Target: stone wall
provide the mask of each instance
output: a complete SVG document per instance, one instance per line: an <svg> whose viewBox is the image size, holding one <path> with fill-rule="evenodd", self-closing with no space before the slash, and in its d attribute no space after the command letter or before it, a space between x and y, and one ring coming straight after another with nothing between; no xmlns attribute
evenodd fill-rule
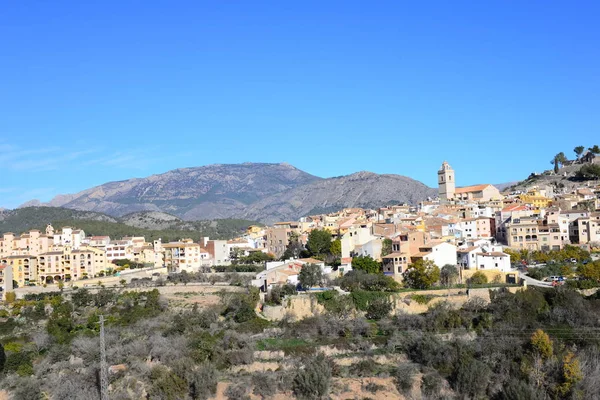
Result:
<svg viewBox="0 0 600 400"><path fill-rule="evenodd" d="M280 320L287 316L295 320L299 320L324 312L324 307L317 302L316 296L307 294L300 295L287 296L281 306L272 306L264 305L262 312L265 317L270 320Z"/></svg>
<svg viewBox="0 0 600 400"><path fill-rule="evenodd" d="M423 290L390 294L390 299L393 305L393 314L400 313L418 314L427 312L430 307L442 302L447 302L452 308L460 308L468 301L475 298L479 298L487 305L490 301L490 290L497 290L500 288L478 288L476 289L469 289L467 295L467 289ZM299 320L325 312L324 307L317 302L316 296L309 294L301 294L287 297L281 306L263 306L262 312L265 318L269 320L280 320L287 316L295 320ZM414 295L423 296L434 296L425 304L421 304L413 299ZM521 287L508 287L507 290L513 293L524 289Z"/></svg>

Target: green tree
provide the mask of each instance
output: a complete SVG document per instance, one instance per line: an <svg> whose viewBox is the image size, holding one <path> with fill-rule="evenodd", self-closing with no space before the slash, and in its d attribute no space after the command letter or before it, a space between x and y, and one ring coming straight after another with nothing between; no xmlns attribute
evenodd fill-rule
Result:
<svg viewBox="0 0 600 400"><path fill-rule="evenodd" d="M360 256L352 258L352 268L355 270L360 270L364 271L368 273L381 273L381 264L372 258L372 257L368 255L366 256Z"/></svg>
<svg viewBox="0 0 600 400"><path fill-rule="evenodd" d="M332 237L330 232L324 229L322 230L315 229L310 232L308 236L307 248L312 256L315 257L322 258L330 253Z"/></svg>
<svg viewBox="0 0 600 400"><path fill-rule="evenodd" d="M600 154L600 147L597 145L595 145L589 148L589 150L594 154Z"/></svg>
<svg viewBox="0 0 600 400"><path fill-rule="evenodd" d="M557 173L559 172L559 167L564 164L567 160L566 156L563 152L559 152L561 153L556 154L550 163L554 165L554 172Z"/></svg>
<svg viewBox="0 0 600 400"><path fill-rule="evenodd" d="M476 271L469 279L469 283L473 285L479 285L488 283L488 279L486 275L480 271Z"/></svg>
<svg viewBox="0 0 600 400"><path fill-rule="evenodd" d="M405 284L409 287L417 289L427 289L429 288L440 279L440 270L433 261L429 260L419 259L414 263L410 264L408 269L404 272L403 276Z"/></svg>
<svg viewBox="0 0 600 400"><path fill-rule="evenodd" d="M515 250L508 248L504 248L503 252L509 255L511 264L514 264L519 262L520 260L521 262L521 256L519 252Z"/></svg>
<svg viewBox="0 0 600 400"><path fill-rule="evenodd" d="M457 281L459 276L459 272L456 266L451 264L447 264L442 267L440 274L440 280L443 285L449 286Z"/></svg>
<svg viewBox="0 0 600 400"><path fill-rule="evenodd" d="M298 258L301 254L305 250L304 247L300 241L299 236L296 232L291 232L286 249L281 258L281 260L292 259Z"/></svg>
<svg viewBox="0 0 600 400"><path fill-rule="evenodd" d="M382 256L383 257L392 253L392 240L388 238L385 238L382 243L381 257Z"/></svg>
<svg viewBox="0 0 600 400"><path fill-rule="evenodd" d="M273 261L274 259L273 255L265 253L261 251L252 251L248 256L241 259L241 262L245 263L254 264L260 264L269 261Z"/></svg>
<svg viewBox="0 0 600 400"><path fill-rule="evenodd" d="M299 282L303 289L308 289L317 286L321 286L324 280L322 270L320 266L312 263L303 265L298 277Z"/></svg>
<svg viewBox="0 0 600 400"><path fill-rule="evenodd" d="M574 151L578 159L583 153L585 149L585 147L583 146L576 146L574 149Z"/></svg>
<svg viewBox="0 0 600 400"><path fill-rule="evenodd" d="M368 305L366 313L366 318L372 320L379 320L388 316L392 309L392 305L389 298L380 297L372 300Z"/></svg>
<svg viewBox="0 0 600 400"><path fill-rule="evenodd" d="M578 266L577 270L580 275L586 279L597 281L600 281L600 260L599 260L585 264L582 264Z"/></svg>
<svg viewBox="0 0 600 400"><path fill-rule="evenodd" d="M48 320L47 327L48 333L55 338L57 342L62 344L67 343L72 339L75 328L75 325L71 313L73 309L73 304L68 302L64 302L60 298L60 303L55 306Z"/></svg>
<svg viewBox="0 0 600 400"><path fill-rule="evenodd" d="M330 251L331 254L336 257L341 257L342 251L341 241L340 239L336 239L331 242Z"/></svg>
<svg viewBox="0 0 600 400"><path fill-rule="evenodd" d="M586 164L588 165L584 165L577 171L576 175L576 178L583 180L600 179L600 165L596 164Z"/></svg>

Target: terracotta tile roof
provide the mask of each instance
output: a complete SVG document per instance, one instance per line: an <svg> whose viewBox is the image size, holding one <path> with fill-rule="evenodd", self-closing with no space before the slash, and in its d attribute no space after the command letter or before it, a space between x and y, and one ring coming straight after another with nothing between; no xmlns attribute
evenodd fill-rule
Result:
<svg viewBox="0 0 600 400"><path fill-rule="evenodd" d="M412 257L421 258L430 254L432 253L430 252L419 252L411 256Z"/></svg>
<svg viewBox="0 0 600 400"><path fill-rule="evenodd" d="M317 259L311 258L302 258L304 259L299 259L297 260L306 263L312 263L314 264L323 263L323 261Z"/></svg>
<svg viewBox="0 0 600 400"><path fill-rule="evenodd" d="M478 246L473 246L469 247L461 249L457 249L457 252L460 253L468 253L474 250L478 249Z"/></svg>
<svg viewBox="0 0 600 400"><path fill-rule="evenodd" d="M394 252L396 253L391 253L387 255L382 257L383 258L385 259L398 257L403 256L409 256L409 254L408 253L400 252Z"/></svg>
<svg viewBox="0 0 600 400"><path fill-rule="evenodd" d="M455 189L455 193L465 193L481 191L488 187L493 185L487 184L479 184L481 185L476 185L463 187Z"/></svg>

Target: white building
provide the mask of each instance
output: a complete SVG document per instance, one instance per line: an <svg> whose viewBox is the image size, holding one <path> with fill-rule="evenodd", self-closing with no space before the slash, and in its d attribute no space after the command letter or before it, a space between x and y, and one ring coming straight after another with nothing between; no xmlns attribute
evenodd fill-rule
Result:
<svg viewBox="0 0 600 400"><path fill-rule="evenodd" d="M206 240L206 249L210 255L213 261L213 265L217 266L224 265L228 265L231 263L230 256L230 249L226 240Z"/></svg>
<svg viewBox="0 0 600 400"><path fill-rule="evenodd" d="M7 264L0 264L0 288L2 291L0 298L4 299L4 297L7 291L13 291L13 279L12 266Z"/></svg>
<svg viewBox="0 0 600 400"><path fill-rule="evenodd" d="M439 243L433 243L428 246L428 248L421 248L420 255L426 260L430 260L434 262L440 268L448 264L453 265L457 265L457 250L456 246L450 243L444 242Z"/></svg>
<svg viewBox="0 0 600 400"><path fill-rule="evenodd" d="M502 252L502 247L492 245L487 242L477 241L475 245L458 249L458 265L465 269L482 270L498 270L504 272L510 272L511 269L510 256Z"/></svg>
<svg viewBox="0 0 600 400"><path fill-rule="evenodd" d="M342 254L341 255L342 258L346 258L355 255L355 249L377 238L371 233L371 228L364 225L358 225L358 224L349 228L347 232L342 236L341 241ZM375 258L380 258L380 251L379 254Z"/></svg>
<svg viewBox="0 0 600 400"><path fill-rule="evenodd" d="M69 246L74 249L78 249L82 244L85 240L85 232L82 230L74 230L70 227L63 227L60 233L53 233L53 244L63 246Z"/></svg>

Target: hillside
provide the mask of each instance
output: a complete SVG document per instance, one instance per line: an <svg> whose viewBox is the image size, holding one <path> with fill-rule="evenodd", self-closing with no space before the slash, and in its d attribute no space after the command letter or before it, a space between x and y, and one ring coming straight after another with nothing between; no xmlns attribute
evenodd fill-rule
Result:
<svg viewBox="0 0 600 400"><path fill-rule="evenodd" d="M368 172L361 172L347 176L324 179L311 175L288 164L245 163L225 165L220 164L201 167L180 169L148 177L108 183L77 193L57 196L45 205L87 211L95 211L118 217L141 211L163 212L174 215L188 221L233 218L250 218L266 222L271 222L282 219L296 219L312 212L334 211L341 208L358 206L373 207L391 203L404 202L414 203L436 195L436 191L413 179L398 175L380 175ZM145 226L139 221L137 226Z"/></svg>
<svg viewBox="0 0 600 400"><path fill-rule="evenodd" d="M191 238L197 241L204 235L214 239L229 239L235 237L244 232L247 227L257 222L238 219L226 219L210 221L202 221L186 222L169 214L148 212L130 214L122 218L116 218L94 212L88 212L52 207L29 207L14 210L7 210L0 212L0 233L11 232L18 234L33 229L44 230L49 222L56 228L67 226L77 227L84 230L87 235L107 235L113 238L119 238L125 236L143 236L149 241L160 238L164 241L172 241L184 238Z"/></svg>
<svg viewBox="0 0 600 400"><path fill-rule="evenodd" d="M437 196L437 190L430 188L419 182L407 177L396 175L380 175L369 172L360 172L351 175L321 180L280 193L274 195L257 202L249 207L247 211L239 216L245 218L266 220L266 222L295 219L301 216L323 212L329 212L349 207L375 208L390 204L407 203L416 203L429 197Z"/></svg>
<svg viewBox="0 0 600 400"><path fill-rule="evenodd" d="M245 163L239 164L223 165L219 164L193 168L176 169L162 174L116 182L111 182L70 195L60 195L51 200L48 205L73 209L100 212L119 217L137 211L161 211L181 216L191 220L227 218L242 212L247 205L272 194L320 179L286 164L263 164Z"/></svg>
<svg viewBox="0 0 600 400"><path fill-rule="evenodd" d="M578 187L595 185L599 182L593 179L587 180L579 179L577 176L578 171L582 168L583 164L572 164L574 165L561 166L557 175L550 169L540 173L536 172L532 172L527 178L508 187L504 190L509 192L514 191L526 191L535 187L539 188L550 187L557 193L567 193Z"/></svg>
<svg viewBox="0 0 600 400"><path fill-rule="evenodd" d="M73 225L79 226L79 221L99 222L108 223L116 223L117 219L101 213L74 210L52 207L27 207L14 210L4 210L0 211L0 233L10 232L19 233L32 229L38 229L43 230L49 223L53 224L55 221L68 220L73 221Z"/></svg>

